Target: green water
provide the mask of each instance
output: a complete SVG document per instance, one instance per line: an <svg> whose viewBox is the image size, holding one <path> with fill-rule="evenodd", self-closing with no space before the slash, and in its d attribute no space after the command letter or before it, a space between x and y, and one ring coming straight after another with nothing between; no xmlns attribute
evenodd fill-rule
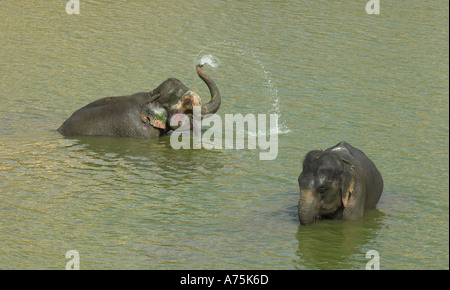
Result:
<svg viewBox="0 0 450 290"><path fill-rule="evenodd" d="M81 1L80 15L68 15L65 10L66 1L2 1L0 5L0 125L0 269L64 269L68 260L65 255L70 249L79 251L81 269L365 269L367 250L379 251L381 269L449 269L449 70L448 1L381 1L380 15L366 15L364 1L231 1ZM219 114L279 114L278 156L274 161L259 161L259 150L173 150L170 145L170 136L154 140L119 139L98 137L64 138L54 131L74 110L100 97L129 94L152 89L168 77L176 77L201 95L208 95L208 89L195 73L194 65L204 54L211 54L219 60L218 68L204 67L217 84L223 97ZM357 222L325 221L309 227L299 226L297 215L298 189L297 181L304 155L310 150L332 146L343 139L364 151L377 165L384 178L385 190L377 208Z"/></svg>

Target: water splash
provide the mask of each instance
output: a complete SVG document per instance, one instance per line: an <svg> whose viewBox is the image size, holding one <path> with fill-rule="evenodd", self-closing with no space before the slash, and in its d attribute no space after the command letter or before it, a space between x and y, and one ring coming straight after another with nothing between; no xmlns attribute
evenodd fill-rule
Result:
<svg viewBox="0 0 450 290"><path fill-rule="evenodd" d="M280 102L278 94L278 90L274 86L271 76L271 72L267 69L256 54L244 44L232 41L223 41L221 42L214 42L208 45L203 47L195 57L196 60L201 59L197 62L200 64L208 64L215 68L218 67L219 63L220 63L219 59L211 54L207 54L200 57L206 50L216 47L231 47L235 49L242 55L250 55L253 61L259 66L262 71L269 90L271 99L273 100L272 107L270 113L278 115L278 127L277 132L270 131L269 134L283 134L291 132L287 126L282 118L280 107Z"/></svg>
<svg viewBox="0 0 450 290"><path fill-rule="evenodd" d="M207 54L202 57L199 62L200 65L204 65L207 64L214 68L217 68L219 65L219 59L214 56L210 54Z"/></svg>

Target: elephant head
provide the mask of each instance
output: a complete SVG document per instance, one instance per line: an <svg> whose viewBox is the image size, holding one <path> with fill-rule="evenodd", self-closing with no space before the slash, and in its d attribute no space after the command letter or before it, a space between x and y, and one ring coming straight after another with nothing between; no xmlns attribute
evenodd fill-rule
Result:
<svg viewBox="0 0 450 290"><path fill-rule="evenodd" d="M349 161L342 159L339 155L332 152L314 150L307 154L303 163L303 169L298 179L300 190L300 197L298 206L300 223L304 225L311 224L317 220L323 218L340 218L344 209L356 202L353 194L355 183L355 168Z"/></svg>
<svg viewBox="0 0 450 290"><path fill-rule="evenodd" d="M193 109L196 105L201 107L201 119L209 114L213 114L217 112L221 103L221 96L216 84L210 77L203 72L202 65L197 65L196 70L200 78L205 82L209 89L211 94L211 98L209 102L205 103L198 94L188 88L178 80L172 78L167 80L150 93L150 97L142 107L141 114L141 119L144 124L149 124L154 127L168 132L170 119L174 117L178 126L169 127L174 130L181 126L182 114L188 115L192 129L193 117Z"/></svg>

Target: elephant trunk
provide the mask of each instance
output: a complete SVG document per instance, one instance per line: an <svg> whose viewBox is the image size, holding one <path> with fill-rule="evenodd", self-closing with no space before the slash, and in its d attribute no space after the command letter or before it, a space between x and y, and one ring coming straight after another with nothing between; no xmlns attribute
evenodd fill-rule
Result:
<svg viewBox="0 0 450 290"><path fill-rule="evenodd" d="M300 197L298 207L298 212L300 224L304 225L308 225L314 223L317 219L319 215L319 207L320 205L318 199L314 195L314 190L304 190L300 189Z"/></svg>
<svg viewBox="0 0 450 290"><path fill-rule="evenodd" d="M201 117L203 118L205 115L210 114L214 114L218 111L221 104L221 99L220 92L217 86L213 80L208 75L204 73L202 69L202 64L201 66L200 64L196 66L196 70L198 74L199 77L205 82L209 89L211 94L211 100L203 106L202 105Z"/></svg>

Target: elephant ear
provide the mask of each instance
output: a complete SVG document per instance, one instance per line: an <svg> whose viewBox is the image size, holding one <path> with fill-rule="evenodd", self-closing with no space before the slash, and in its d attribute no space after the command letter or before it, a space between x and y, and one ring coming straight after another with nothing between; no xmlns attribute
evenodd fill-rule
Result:
<svg viewBox="0 0 450 290"><path fill-rule="evenodd" d="M141 118L144 123L148 120L151 126L161 129L165 130L166 128L167 121L168 117L168 113L166 108L160 104L159 104L155 102L147 102L144 106L144 107L141 113Z"/></svg>
<svg viewBox="0 0 450 290"><path fill-rule="evenodd" d="M166 109L162 106L158 104L155 108L153 112L155 113L153 115L152 113L149 117L150 124L154 127L162 129L166 129L167 117L167 113Z"/></svg>
<svg viewBox="0 0 450 290"><path fill-rule="evenodd" d="M354 189L355 181L355 167L349 162L345 160L343 160L344 166L344 171L343 176L341 193L342 197L342 203L345 208L352 204L354 197L352 194Z"/></svg>

